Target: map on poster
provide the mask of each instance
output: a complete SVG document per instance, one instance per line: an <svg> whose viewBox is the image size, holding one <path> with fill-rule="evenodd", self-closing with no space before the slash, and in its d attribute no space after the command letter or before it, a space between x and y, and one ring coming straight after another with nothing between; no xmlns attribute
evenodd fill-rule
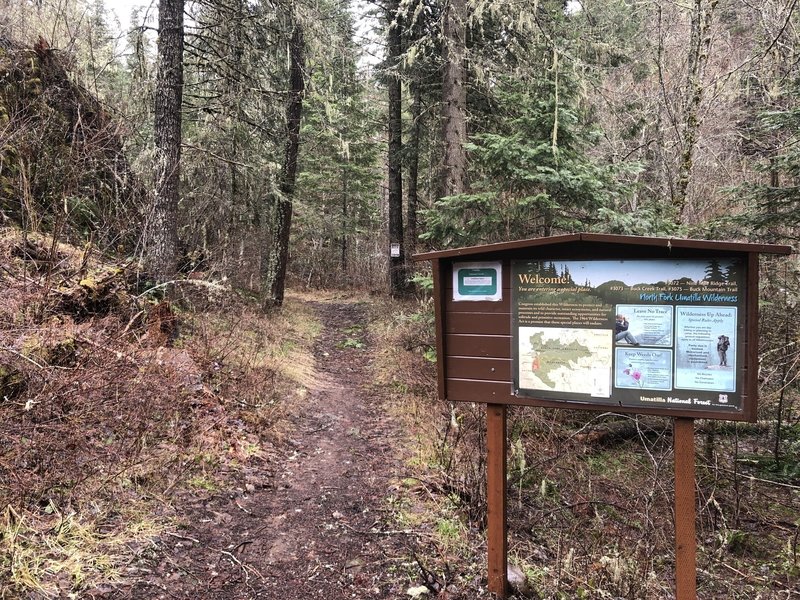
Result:
<svg viewBox="0 0 800 600"><path fill-rule="evenodd" d="M741 356L746 268L741 259L723 258L700 259L606 260L511 260L513 361L514 391L519 396L614 405L725 411L742 410L742 373Z"/></svg>
<svg viewBox="0 0 800 600"><path fill-rule="evenodd" d="M612 350L612 336L610 331L591 329L520 327L520 362L531 367L520 370L520 385L529 389L559 391L608 398L611 390L610 373Z"/></svg>

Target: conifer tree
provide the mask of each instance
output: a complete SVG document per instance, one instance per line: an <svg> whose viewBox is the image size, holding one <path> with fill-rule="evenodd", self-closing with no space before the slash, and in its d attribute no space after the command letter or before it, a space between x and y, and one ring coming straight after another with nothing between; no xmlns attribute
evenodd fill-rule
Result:
<svg viewBox="0 0 800 600"><path fill-rule="evenodd" d="M385 276L385 271L377 266L372 257L386 250L373 234L380 226L379 212L381 171L379 166L380 132L383 126L379 92L358 68L359 50L353 40L354 32L351 13L341 6L331 6L327 24L326 53L317 53L309 58L310 80L305 100L302 133L304 139L300 162L295 206L297 228L293 234L294 270L305 282L323 285L340 285L344 282L371 282L370 277Z"/></svg>
<svg viewBox="0 0 800 600"><path fill-rule="evenodd" d="M147 240L145 248L145 262L147 271L157 279L163 281L173 277L176 272L178 256L178 236L177 232L181 149L181 116L183 85L183 0L160 0L159 9L158 62L154 103L154 124L155 154L154 159L155 185L152 210L147 223Z"/></svg>
<svg viewBox="0 0 800 600"><path fill-rule="evenodd" d="M403 218L402 165L402 84L399 69L402 52L402 28L404 24L399 0L388 0L385 10L385 18L387 25L387 56L386 60L387 70L386 81L388 97L388 156L387 160L388 172L388 206L389 212L388 233L390 249L389 264L389 276L390 290L393 295L402 295L406 291L408 284L406 280Z"/></svg>

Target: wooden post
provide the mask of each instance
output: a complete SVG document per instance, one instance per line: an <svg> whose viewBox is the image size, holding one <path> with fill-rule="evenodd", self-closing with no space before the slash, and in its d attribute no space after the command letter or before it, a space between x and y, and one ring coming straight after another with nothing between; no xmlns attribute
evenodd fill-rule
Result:
<svg viewBox="0 0 800 600"><path fill-rule="evenodd" d="M695 520L696 516L695 495L695 461L694 438L694 419L681 417L674 419L673 433L675 481L675 544L676 566L676 600L696 600L696 539Z"/></svg>
<svg viewBox="0 0 800 600"><path fill-rule="evenodd" d="M505 599L507 594L507 558L506 511L506 486L507 478L506 455L507 446L506 435L506 405L487 404L486 415L487 439L487 555L488 561L488 590L501 599Z"/></svg>

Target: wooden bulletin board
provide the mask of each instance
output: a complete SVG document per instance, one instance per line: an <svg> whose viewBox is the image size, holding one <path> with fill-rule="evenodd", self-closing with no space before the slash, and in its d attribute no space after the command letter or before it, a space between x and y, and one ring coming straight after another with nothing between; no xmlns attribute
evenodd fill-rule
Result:
<svg viewBox="0 0 800 600"><path fill-rule="evenodd" d="M758 254L790 254L788 246L591 234L573 234L416 255L415 260L432 260L435 296L439 396L450 401L557 407L683 417L754 421L756 417L757 378Z"/></svg>

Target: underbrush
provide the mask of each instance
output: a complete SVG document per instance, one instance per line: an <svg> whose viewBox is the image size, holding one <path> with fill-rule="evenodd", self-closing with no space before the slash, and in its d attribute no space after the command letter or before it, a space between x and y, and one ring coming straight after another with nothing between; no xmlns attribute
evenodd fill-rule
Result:
<svg viewBox="0 0 800 600"><path fill-rule="evenodd" d="M115 264L47 238L0 231L0 283L6 291L0 309L0 598L17 597L33 593L46 597L75 596L123 578L132 557L148 551L148 540L176 522L179 512L173 504L178 493L206 494L234 478L251 488L260 484L259 468L274 458L283 435L281 417L314 374L310 346L318 328L311 315L289 301L284 311L266 318L252 304L219 285L202 281L177 282L167 301L161 288L148 287L126 264Z"/></svg>
<svg viewBox="0 0 800 600"><path fill-rule="evenodd" d="M508 488L509 558L519 596L536 598L657 600L674 597L674 487L671 420L667 419L515 407L508 410ZM433 592L452 585L450 597L479 598L485 591L485 450L483 405L459 404L453 407L437 399L435 365L429 361L434 343L432 308L423 302L383 306L375 317L380 346L375 364L377 382L391 394L390 409L409 433L408 472L396 484L388 505L400 527L414 530L412 551L418 560L409 574L409 582L423 580ZM715 424L697 420L697 482L698 596L707 599L787 599L795 597L800 583L800 482L790 476L798 455L783 455L780 472L769 460L770 427Z"/></svg>
<svg viewBox="0 0 800 600"><path fill-rule="evenodd" d="M373 365L375 382L388 399L386 408L406 433L407 472L394 483L387 505L399 528L413 533L409 538L409 557L406 574L410 594L419 589L420 582L434 595L448 589L449 598L490 598L482 580L483 565L479 559L482 542L481 531L485 514L484 438L480 407L470 405L450 406L436 399L435 339L432 304L424 302L392 302L374 306L372 329L377 346Z"/></svg>

